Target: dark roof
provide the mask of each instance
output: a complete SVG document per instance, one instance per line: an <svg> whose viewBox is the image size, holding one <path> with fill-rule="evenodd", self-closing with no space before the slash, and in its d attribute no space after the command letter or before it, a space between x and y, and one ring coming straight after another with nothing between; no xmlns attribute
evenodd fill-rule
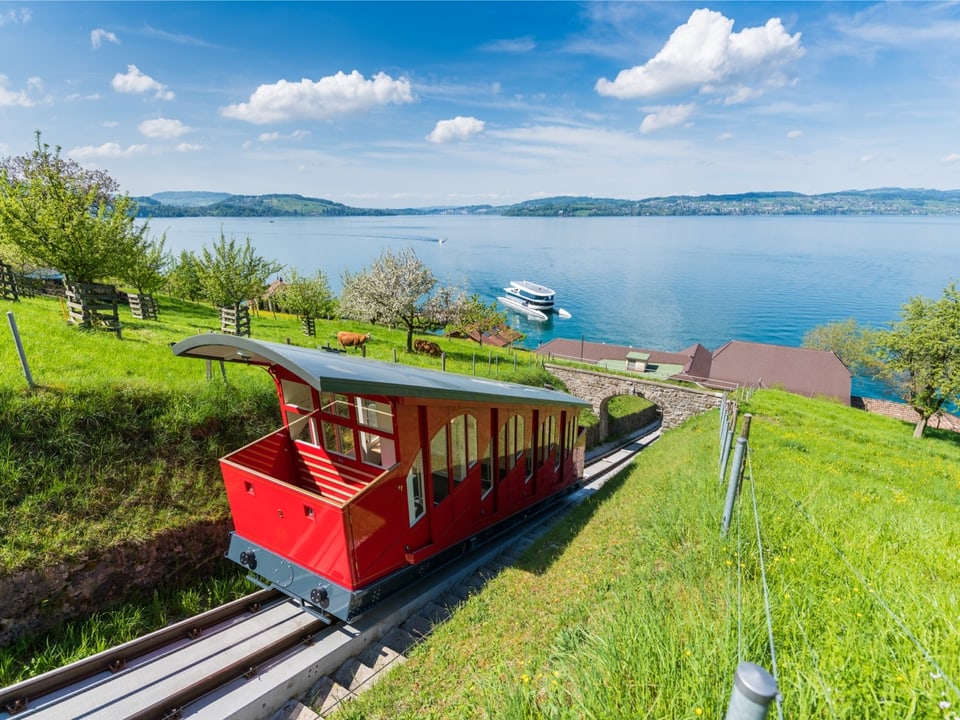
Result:
<svg viewBox="0 0 960 720"><path fill-rule="evenodd" d="M589 406L586 402L565 393L547 389L486 379L351 356L342 353L319 350L228 335L210 333L188 337L172 347L175 355L266 366L279 366L320 391L403 397L460 400L513 404L522 403Z"/></svg>
<svg viewBox="0 0 960 720"><path fill-rule="evenodd" d="M834 397L849 404L851 373L833 351L828 351L737 341L730 341L713 353L709 376L711 380L725 381L753 387L782 387L791 392L812 397L819 396Z"/></svg>

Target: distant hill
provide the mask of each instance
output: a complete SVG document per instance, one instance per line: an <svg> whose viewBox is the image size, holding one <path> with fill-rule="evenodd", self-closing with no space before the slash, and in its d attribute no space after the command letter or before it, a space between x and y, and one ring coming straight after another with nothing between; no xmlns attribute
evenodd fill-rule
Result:
<svg viewBox="0 0 960 720"><path fill-rule="evenodd" d="M212 192L164 192L136 199L141 217L180 217L199 216L228 217L249 216L286 217L430 215L442 214L565 217L712 215L960 215L960 190L878 188L811 195L785 191L712 195L655 197L637 200L564 196L533 200L505 206L477 205L473 206L390 209L357 208L330 201L293 194L240 195Z"/></svg>

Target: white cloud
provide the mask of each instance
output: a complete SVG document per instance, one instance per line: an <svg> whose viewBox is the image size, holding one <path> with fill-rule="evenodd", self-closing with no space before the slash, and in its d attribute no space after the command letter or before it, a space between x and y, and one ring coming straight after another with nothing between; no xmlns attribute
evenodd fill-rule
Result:
<svg viewBox="0 0 960 720"><path fill-rule="evenodd" d="M865 154L859 158L859 163L866 164L871 162L874 160L874 156L870 154Z"/></svg>
<svg viewBox="0 0 960 720"><path fill-rule="evenodd" d="M677 28L659 52L645 64L620 71L613 82L601 77L594 86L597 94L624 99L648 97L708 88L714 85L735 84L734 95L745 92L739 87L743 78L773 79L780 86L784 81L774 69L802 56L805 52L800 43L800 32L789 36L779 18L772 18L762 27L747 28L737 33L732 32L734 22L720 13L706 9L698 9L693 12L687 22Z"/></svg>
<svg viewBox="0 0 960 720"><path fill-rule="evenodd" d="M91 38L91 44L94 49L99 49L104 41L120 45L120 41L114 33L100 28L98 28L91 31L90 40Z"/></svg>
<svg viewBox="0 0 960 720"><path fill-rule="evenodd" d="M303 119L327 120L340 116L365 112L390 104L410 103L414 101L409 80L404 77L396 80L381 72L368 80L355 69L349 76L342 72L313 81L305 78L298 82L279 81L273 84L259 86L247 102L223 107L220 111L223 116L258 124Z"/></svg>
<svg viewBox="0 0 960 720"><path fill-rule="evenodd" d="M309 136L311 132L302 130L296 130L288 134L282 134L278 132L261 133L258 137L259 142L271 142L286 139L300 140Z"/></svg>
<svg viewBox="0 0 960 720"><path fill-rule="evenodd" d="M642 122L640 127L641 133L647 133L678 125L687 121L693 112L695 105L691 103L682 105L664 106L657 108L655 112L647 115Z"/></svg>
<svg viewBox="0 0 960 720"><path fill-rule="evenodd" d="M9 24L27 24L31 19L31 11L27 8L21 8L13 10L9 10L0 14L0 27Z"/></svg>
<svg viewBox="0 0 960 720"><path fill-rule="evenodd" d="M179 152L194 152L202 150L203 146L198 144L186 143L181 143L177 145L176 150Z"/></svg>
<svg viewBox="0 0 960 720"><path fill-rule="evenodd" d="M138 126L140 133L149 138L162 138L167 139L176 138L193 130L178 120L161 118L142 121Z"/></svg>
<svg viewBox="0 0 960 720"><path fill-rule="evenodd" d="M796 139L802 136L803 132L799 130L792 130L787 133L786 137L789 139Z"/></svg>
<svg viewBox="0 0 960 720"><path fill-rule="evenodd" d="M26 107L30 107L42 102L49 100L49 98L44 98L38 99L30 95L42 91L42 81L38 78L34 77L28 78L26 89L18 90L12 90L8 88L8 78L4 75L0 74L0 107L9 106Z"/></svg>
<svg viewBox="0 0 960 720"><path fill-rule="evenodd" d="M960 153L950 153L942 158L942 162L947 163L952 163L960 161Z"/></svg>
<svg viewBox="0 0 960 720"><path fill-rule="evenodd" d="M144 152L148 146L141 144L131 145L124 149L119 144L110 142L97 147L91 146L80 146L69 151L68 155L78 161L105 158L117 158L130 157Z"/></svg>
<svg viewBox="0 0 960 720"><path fill-rule="evenodd" d="M735 88L725 97L723 101L725 105L733 105L742 103L754 99L764 94L762 89L749 87L740 85Z"/></svg>
<svg viewBox="0 0 960 720"><path fill-rule="evenodd" d="M168 90L165 86L139 70L136 65L130 64L127 69L127 74L116 74L110 83L116 92L133 93L143 93L153 91L158 99L167 100L172 100L175 96L173 92Z"/></svg>
<svg viewBox="0 0 960 720"><path fill-rule="evenodd" d="M536 47L535 40L529 36L515 38L496 40L482 47L483 49L491 52L510 53L515 54L532 52Z"/></svg>
<svg viewBox="0 0 960 720"><path fill-rule="evenodd" d="M453 119L438 121L433 131L425 138L434 143L446 143L468 139L484 131L485 122L472 117L457 116Z"/></svg>

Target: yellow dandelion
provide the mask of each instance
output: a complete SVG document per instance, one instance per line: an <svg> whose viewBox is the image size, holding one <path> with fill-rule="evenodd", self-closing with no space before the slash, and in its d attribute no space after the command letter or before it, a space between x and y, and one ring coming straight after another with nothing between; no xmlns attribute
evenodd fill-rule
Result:
<svg viewBox="0 0 960 720"><path fill-rule="evenodd" d="M789 592L785 592L784 594L784 598L788 600L790 599L790 595Z"/></svg>
<svg viewBox="0 0 960 720"><path fill-rule="evenodd" d="M530 677L527 673L523 673L521 677L523 683L525 684L529 684L531 678Z"/></svg>
<svg viewBox="0 0 960 720"><path fill-rule="evenodd" d="M697 716L701 716L703 713L703 709L699 707L695 708L695 713Z"/></svg>
<svg viewBox="0 0 960 720"><path fill-rule="evenodd" d="M689 657L692 655L692 651L689 649L687 649L685 650L685 654L688 658Z"/></svg>

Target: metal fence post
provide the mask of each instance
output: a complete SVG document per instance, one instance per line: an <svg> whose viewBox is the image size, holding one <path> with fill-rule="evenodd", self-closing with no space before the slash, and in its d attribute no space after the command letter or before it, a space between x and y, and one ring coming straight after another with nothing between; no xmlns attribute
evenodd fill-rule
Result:
<svg viewBox="0 0 960 720"><path fill-rule="evenodd" d="M8 310L7 316L15 342L20 361L29 389L31 390L35 389L35 386L22 343L13 312Z"/></svg>
<svg viewBox="0 0 960 720"><path fill-rule="evenodd" d="M737 412L735 409L732 414L728 416L728 423L723 429L724 434L719 467L719 471L718 484L722 483L726 468L737 420Z"/></svg>
<svg viewBox="0 0 960 720"><path fill-rule="evenodd" d="M724 440L726 431L726 426L728 410L727 392L724 391L721 402L720 411L720 438L721 444Z"/></svg>
<svg viewBox="0 0 960 720"><path fill-rule="evenodd" d="M776 697L778 693L777 683L773 676L763 668L753 663L747 662L742 662L738 665L735 675L733 688L725 720L764 720L770 704Z"/></svg>
<svg viewBox="0 0 960 720"><path fill-rule="evenodd" d="M728 532L734 504L740 486L740 482L752 415L748 413L744 417L740 437L738 437L733 461L730 467L728 478L728 486L722 524L722 535L725 536Z"/></svg>

